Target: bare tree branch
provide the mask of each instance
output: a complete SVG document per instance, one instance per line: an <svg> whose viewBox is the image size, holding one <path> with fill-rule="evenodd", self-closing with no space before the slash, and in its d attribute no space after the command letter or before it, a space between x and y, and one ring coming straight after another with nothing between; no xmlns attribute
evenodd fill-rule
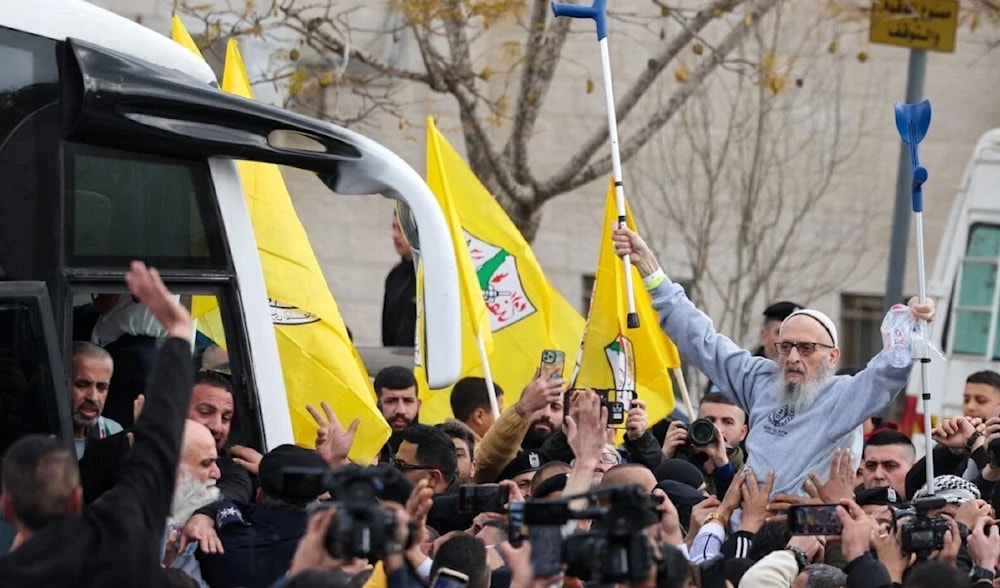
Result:
<svg viewBox="0 0 1000 588"><path fill-rule="evenodd" d="M687 82L679 86L670 99L643 122L636 133L628 137L622 142L620 152L623 161L629 159L645 145L653 135L663 127L695 92L700 84L724 61L726 57L749 33L750 27L741 24L733 27L710 55L694 71ZM539 191L543 199L555 194L556 186L567 186L562 189L574 189L601 177L607 176L611 169L610 155L594 163L586 164L600 147L599 132L595 132L591 139L572 157L570 162L551 179L540 186ZM755 23L782 0L758 0L746 14ZM602 128L605 144L608 131L606 123Z"/></svg>

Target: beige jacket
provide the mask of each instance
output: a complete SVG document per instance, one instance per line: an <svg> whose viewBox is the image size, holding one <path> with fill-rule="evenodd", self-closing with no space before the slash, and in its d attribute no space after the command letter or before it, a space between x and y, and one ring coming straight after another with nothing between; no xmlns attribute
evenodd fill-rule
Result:
<svg viewBox="0 0 1000 588"><path fill-rule="evenodd" d="M474 461L476 469L474 480L475 484L492 483L506 465L516 457L520 450L522 441L530 426L530 421L520 416L517 412L515 406L510 406L501 415L490 428L482 439L477 445L474 452Z"/></svg>
<svg viewBox="0 0 1000 588"><path fill-rule="evenodd" d="M760 560L749 569L743 577L739 584L739 588L789 588L798 574L798 566L794 554L786 550L778 550L769 554Z"/></svg>

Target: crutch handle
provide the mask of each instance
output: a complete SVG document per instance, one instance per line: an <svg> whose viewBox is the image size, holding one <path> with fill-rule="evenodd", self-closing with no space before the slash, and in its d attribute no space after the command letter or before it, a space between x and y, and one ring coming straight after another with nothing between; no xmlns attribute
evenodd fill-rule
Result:
<svg viewBox="0 0 1000 588"><path fill-rule="evenodd" d="M555 2L551 2L553 13L556 17L564 16L572 18L589 19L594 20L596 24L598 41L603 40L607 35L607 25L606 0L594 0L591 6L587 6Z"/></svg>

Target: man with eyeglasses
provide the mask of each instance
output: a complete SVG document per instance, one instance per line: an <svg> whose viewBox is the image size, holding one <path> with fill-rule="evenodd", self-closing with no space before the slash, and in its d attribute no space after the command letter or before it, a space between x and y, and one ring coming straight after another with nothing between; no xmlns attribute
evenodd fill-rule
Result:
<svg viewBox="0 0 1000 588"><path fill-rule="evenodd" d="M803 495L808 473L827 473L835 448L851 448L857 468L861 458L862 422L886 409L906 383L911 367L892 367L885 352L878 353L865 368L853 376L834 376L834 371L840 356L836 326L824 313L809 308L793 312L782 324L776 345L777 361L755 356L715 330L712 320L693 305L681 287L667 278L652 251L638 234L629 229L616 229L613 239L618 256L628 255L636 266L658 312L662 329L676 344L681 354L714 382L749 415L750 431L745 442L749 455L748 465L761 479L770 470L775 470L774 492ZM910 309L915 319L929 321L935 316L933 302L910 299Z"/></svg>
<svg viewBox="0 0 1000 588"><path fill-rule="evenodd" d="M391 464L415 485L425 478L436 496L452 492L456 485L457 459L455 446L445 432L433 426L420 424L414 424L403 430L401 442Z"/></svg>

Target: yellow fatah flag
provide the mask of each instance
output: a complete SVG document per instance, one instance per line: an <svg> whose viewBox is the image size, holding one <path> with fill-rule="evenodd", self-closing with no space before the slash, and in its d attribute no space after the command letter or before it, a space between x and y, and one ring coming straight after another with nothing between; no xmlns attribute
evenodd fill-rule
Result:
<svg viewBox="0 0 1000 588"><path fill-rule="evenodd" d="M668 370L680 366L679 355L676 348L659 326L658 315L652 306L650 294L644 289L637 269L632 265L637 311L641 326L636 329L626 329L627 299L624 283L623 261L615 254L612 239L612 231L618 220L613 183L608 194L593 296L581 353L579 369L573 386L600 389L634 390L647 405L647 412L651 423L658 421L673 412L675 401ZM631 210L626 206L629 225L634 227Z"/></svg>
<svg viewBox="0 0 1000 588"><path fill-rule="evenodd" d="M220 311L217 299L213 296L196 295L192 297L191 313L196 322L197 330L222 348L228 351L228 343L226 339ZM171 27L171 39L187 49L199 58L204 58L180 18L176 14L172 16Z"/></svg>
<svg viewBox="0 0 1000 588"><path fill-rule="evenodd" d="M493 342L490 364L495 382L503 389L505 406L513 405L533 376L544 349L562 350L568 357L575 357L584 327L584 319L549 283L528 244L495 199L486 189L444 136L432 125L428 125L428 170L436 169L449 189L452 204L462 227L465 243L477 275L478 285L488 313ZM426 379L417 365L418 382L422 383L420 421L426 423L437 423L451 417L450 388L432 391L426 389ZM463 346L464 358L462 376L484 376L478 356L470 359L468 341ZM429 170L428 183L433 186Z"/></svg>
<svg viewBox="0 0 1000 588"><path fill-rule="evenodd" d="M193 39L180 19L177 15L173 15L171 23L171 34L172 40L180 44L200 58L204 58Z"/></svg>
<svg viewBox="0 0 1000 588"><path fill-rule="evenodd" d="M329 403L345 427L355 418L362 419L350 456L355 462L368 463L374 459L390 435L390 430L379 410L366 370L347 334L347 330L296 212L277 165L238 161L239 173L246 197L271 308L296 444L312 447L318 426L306 410L307 403L317 407L322 400ZM252 98L249 81L235 40L229 40L222 86L223 90L247 98Z"/></svg>
<svg viewBox="0 0 1000 588"><path fill-rule="evenodd" d="M442 163L441 137L435 127L433 119L429 117L426 148L427 152L426 182L435 195L447 222L456 254L462 310L462 341L463 373L482 368L482 359L479 347L480 338L488 356L493 347L491 324L479 279L469 251L468 240L463 230L454 202L454 192Z"/></svg>

